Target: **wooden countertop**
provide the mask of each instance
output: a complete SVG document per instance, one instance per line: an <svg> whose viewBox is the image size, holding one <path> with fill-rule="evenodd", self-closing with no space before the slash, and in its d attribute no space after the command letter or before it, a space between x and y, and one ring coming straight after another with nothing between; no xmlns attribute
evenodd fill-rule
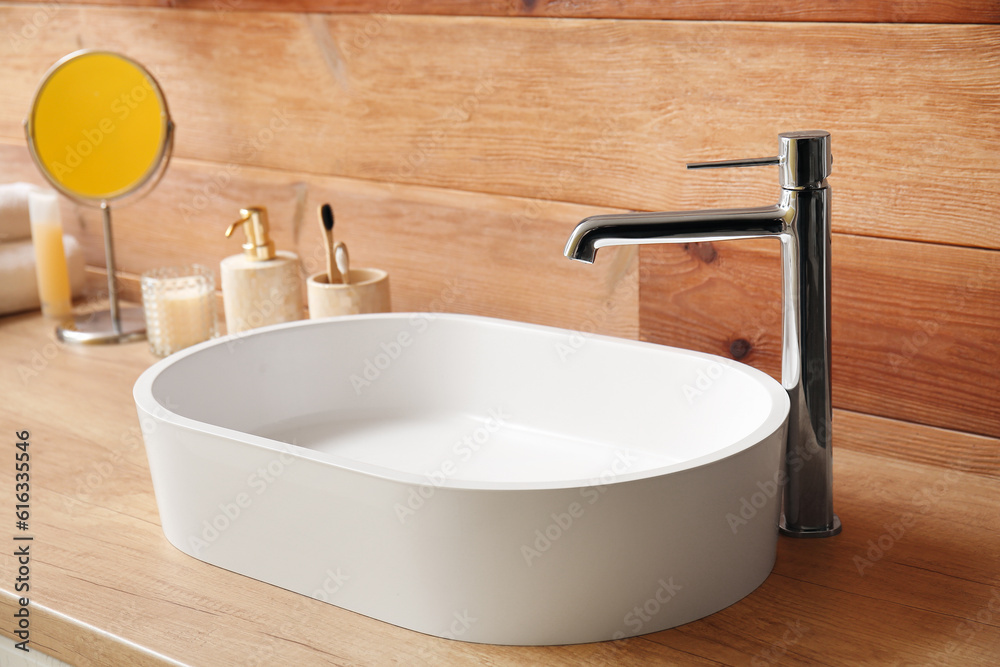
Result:
<svg viewBox="0 0 1000 667"><path fill-rule="evenodd" d="M1000 479L872 455L840 446L835 455L836 507L845 527L840 537L824 540L780 539L775 571L757 591L720 613L678 628L623 641L561 647L502 647L444 640L399 628L208 565L175 550L162 534L131 392L136 377L155 360L144 343L103 347L69 347L54 342L51 323L33 314L0 318L0 421L3 427L2 500L8 508L0 580L0 629L11 638L18 564L13 556L16 535L30 535L30 647L76 665L208 665L489 664L493 665L804 664L995 664L1000 654ZM29 430L31 487L29 532L15 530L13 477L17 432ZM847 418L837 433L837 443L863 441L865 420Z"/></svg>

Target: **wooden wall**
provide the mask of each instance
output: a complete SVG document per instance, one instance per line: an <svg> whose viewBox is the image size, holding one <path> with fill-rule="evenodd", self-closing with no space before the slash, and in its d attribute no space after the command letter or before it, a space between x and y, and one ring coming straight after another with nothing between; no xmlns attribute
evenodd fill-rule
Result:
<svg viewBox="0 0 1000 667"><path fill-rule="evenodd" d="M269 206L279 247L297 250L311 271L321 268L315 206L331 200L354 262L390 270L397 310L435 309L483 314L638 338L730 355L777 375L780 346L778 249L768 241L604 249L591 267L562 258L565 237L582 216L616 210L661 210L773 203L777 194L774 168L686 173L684 161L774 155L781 130L826 129L833 135L834 240L834 400L845 445L995 475L1000 474L1000 70L1000 11L995 1L779 2L766 9L736 1L694 2L371 0L346 1L183 0L175 2L1 4L0 180L41 180L27 156L21 124L38 80L54 60L80 47L120 50L148 66L165 90L177 128L175 157L159 189L139 203L115 212L115 238L126 287L146 268L193 261L213 265L239 248L221 234L243 204ZM66 205L67 225L81 237L95 272L104 264L98 215ZM916 441L898 436L904 423L924 424Z"/></svg>

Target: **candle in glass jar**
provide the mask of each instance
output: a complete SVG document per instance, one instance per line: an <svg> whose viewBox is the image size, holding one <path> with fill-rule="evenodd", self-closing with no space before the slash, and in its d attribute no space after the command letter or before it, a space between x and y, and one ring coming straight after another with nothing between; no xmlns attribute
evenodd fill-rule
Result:
<svg viewBox="0 0 1000 667"><path fill-rule="evenodd" d="M152 353L164 357L188 346L213 338L216 332L215 313L214 274L205 267L196 265L191 267L182 267L153 270L144 274L141 279L147 326L147 335Z"/></svg>

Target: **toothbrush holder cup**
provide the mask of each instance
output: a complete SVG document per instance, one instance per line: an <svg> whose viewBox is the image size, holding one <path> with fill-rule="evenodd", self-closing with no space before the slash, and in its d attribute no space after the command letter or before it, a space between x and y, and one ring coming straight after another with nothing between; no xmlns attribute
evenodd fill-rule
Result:
<svg viewBox="0 0 1000 667"><path fill-rule="evenodd" d="M330 284L326 272L315 273L307 278L307 295L310 320L345 315L387 312L391 312L389 277L386 271L378 269L362 268L351 269L348 284Z"/></svg>

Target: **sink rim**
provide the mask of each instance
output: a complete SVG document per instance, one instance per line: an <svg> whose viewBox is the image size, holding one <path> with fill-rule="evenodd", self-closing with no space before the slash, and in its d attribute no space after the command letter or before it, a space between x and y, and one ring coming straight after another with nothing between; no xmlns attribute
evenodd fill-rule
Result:
<svg viewBox="0 0 1000 667"><path fill-rule="evenodd" d="M134 402L147 414L158 420L196 432L236 440L258 448L286 453L385 480L408 484L427 485L429 480L423 475L357 460L334 452L320 451L183 416L163 405L153 394L153 385L158 376L176 363L216 347L230 345L245 338L275 335L286 329L329 325L347 321L385 320L407 320L421 316L431 322L442 321L470 322L491 327L511 327L526 332L535 331L548 335L581 335L590 340L632 348L689 356L720 364L737 371L755 381L771 400L771 408L758 426L738 440L705 454L670 464L622 473L606 484L617 484L699 468L737 455L759 443L784 426L789 413L790 401L785 389L769 375L744 363L709 353L613 336L586 333L558 327L477 315L417 311L354 315L288 322L223 336L194 345L155 362L140 375L133 387ZM436 490L489 491L549 490L595 486L595 480L589 478L546 481L486 481L448 478ZM625 444L609 443L609 449L631 451ZM141 423L144 434L147 426L145 418Z"/></svg>

